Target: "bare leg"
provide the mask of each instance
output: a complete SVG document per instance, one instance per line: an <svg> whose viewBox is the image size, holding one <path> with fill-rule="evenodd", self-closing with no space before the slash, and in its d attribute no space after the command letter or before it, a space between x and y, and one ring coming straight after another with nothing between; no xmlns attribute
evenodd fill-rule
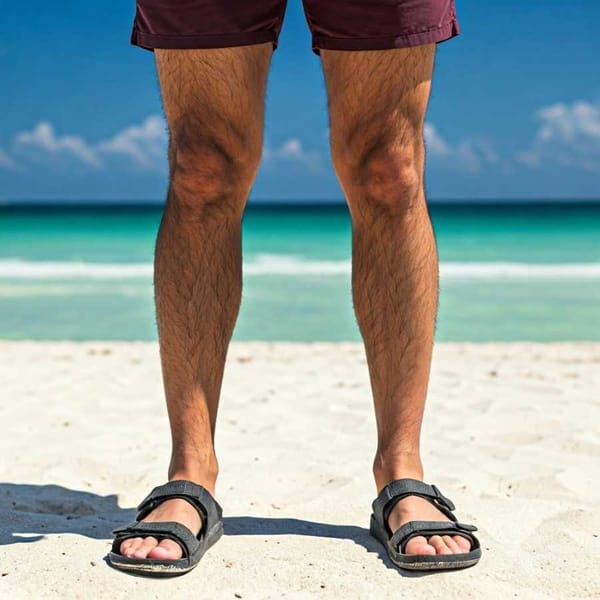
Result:
<svg viewBox="0 0 600 600"><path fill-rule="evenodd" d="M260 161L261 154L266 80L272 51L271 43L237 48L202 50L156 50L156 59L164 105L170 132L169 160L170 182L167 201L156 245L155 268L155 296L164 384L172 436L172 452L168 479L188 479L200 484L213 493L218 469L214 448L214 435L219 397L227 349L237 316L241 297L241 221L244 207ZM121 552L127 556L174 559L182 557L181 548L175 542L147 537L123 541ZM197 532L201 525L197 512L184 500L175 499L163 503L144 520L149 521L178 521Z"/></svg>
<svg viewBox="0 0 600 600"><path fill-rule="evenodd" d="M352 280L354 307L365 345L375 406L379 445L374 463L375 482L379 491L392 480L405 477L423 479L423 472L420 455L420 434L430 370L438 295L438 262L435 241L426 204L423 179L424 161L423 126L430 90L434 56L434 45L405 49L363 52L321 51L329 98L332 154L336 171L349 205L353 228L353 265ZM447 520L445 516L420 497L409 497L399 502L389 516L391 530L410 520ZM470 546L460 535L445 540L436 535L428 539L422 536L410 540L406 553L429 554L459 552Z"/></svg>

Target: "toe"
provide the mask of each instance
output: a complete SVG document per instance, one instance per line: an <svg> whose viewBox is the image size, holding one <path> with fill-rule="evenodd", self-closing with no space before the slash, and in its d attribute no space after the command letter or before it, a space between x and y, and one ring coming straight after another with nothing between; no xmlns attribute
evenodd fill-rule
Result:
<svg viewBox="0 0 600 600"><path fill-rule="evenodd" d="M435 555L436 551L434 547L428 543L426 538L423 536L416 536L408 541L405 548L404 552L405 554L422 555Z"/></svg>
<svg viewBox="0 0 600 600"><path fill-rule="evenodd" d="M129 557L133 557L136 550L143 542L143 538L130 538L124 542L121 546L121 553L125 556ZM123 550L125 543L128 543L126 548L127 549Z"/></svg>
<svg viewBox="0 0 600 600"><path fill-rule="evenodd" d="M134 553L134 557L139 559L143 559L147 558L150 551L158 545L158 540L151 536L146 537Z"/></svg>
<svg viewBox="0 0 600 600"><path fill-rule="evenodd" d="M441 536L435 535L430 537L428 541L430 545L432 545L438 555L445 555L453 553L446 545L443 540Z"/></svg>
<svg viewBox="0 0 600 600"><path fill-rule="evenodd" d="M460 548L456 542L451 536L445 535L442 538L446 546L453 554L457 554L461 553L461 552Z"/></svg>
<svg viewBox="0 0 600 600"><path fill-rule="evenodd" d="M130 547L132 543L132 539L130 538L122 542L119 548L119 551L121 555L127 556Z"/></svg>
<svg viewBox="0 0 600 600"><path fill-rule="evenodd" d="M469 540L462 536L456 535L457 536L453 536L453 539L459 548L461 553L467 553L469 552L471 548L471 544Z"/></svg>
<svg viewBox="0 0 600 600"><path fill-rule="evenodd" d="M176 560L182 558L183 554L182 548L175 542L171 540L162 540L159 544L152 548L147 557L166 560Z"/></svg>

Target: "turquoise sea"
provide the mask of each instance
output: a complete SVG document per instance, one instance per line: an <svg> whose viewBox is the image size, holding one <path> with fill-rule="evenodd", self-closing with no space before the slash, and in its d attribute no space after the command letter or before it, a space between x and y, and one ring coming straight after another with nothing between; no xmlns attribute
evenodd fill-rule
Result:
<svg viewBox="0 0 600 600"><path fill-rule="evenodd" d="M441 261L441 285L437 335L438 341L563 340L600 340L600 203L495 203L431 204L431 210ZM149 340L156 339L151 283L153 244L162 209L156 206L0 206L0 339ZM360 340L353 314L350 293L350 223L345 206L249 205L244 222L244 288L242 309L234 337L239 340Z"/></svg>

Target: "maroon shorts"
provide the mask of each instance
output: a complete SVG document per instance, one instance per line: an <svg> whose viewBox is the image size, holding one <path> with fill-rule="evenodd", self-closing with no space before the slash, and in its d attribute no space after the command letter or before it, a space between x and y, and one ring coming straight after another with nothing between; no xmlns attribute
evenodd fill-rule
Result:
<svg viewBox="0 0 600 600"><path fill-rule="evenodd" d="M313 51L317 52L321 49L346 50L371 50L396 48L441 42L459 34L454 0L303 0L306 18L312 34ZM131 40L133 44L149 49L159 48L182 49L218 48L271 42L276 48L287 0L137 0L137 7Z"/></svg>

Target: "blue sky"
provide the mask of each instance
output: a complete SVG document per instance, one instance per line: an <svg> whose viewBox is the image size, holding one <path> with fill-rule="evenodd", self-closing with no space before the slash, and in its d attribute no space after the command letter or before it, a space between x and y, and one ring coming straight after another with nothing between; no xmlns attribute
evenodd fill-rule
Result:
<svg viewBox="0 0 600 600"><path fill-rule="evenodd" d="M582 1L516 0L457 0L462 36L439 46L426 132L428 147L427 187L430 198L571 198L600 196L600 34L600 3L595 0ZM166 185L164 152L165 134L152 54L128 45L134 2L108 0L47 2L32 0L4 4L0 21L0 65L2 88L0 95L0 199L116 199L157 200L163 197ZM328 155L326 103L320 62L310 49L310 37L299 0L290 0L269 83L265 156L251 197L269 200L342 198Z"/></svg>

